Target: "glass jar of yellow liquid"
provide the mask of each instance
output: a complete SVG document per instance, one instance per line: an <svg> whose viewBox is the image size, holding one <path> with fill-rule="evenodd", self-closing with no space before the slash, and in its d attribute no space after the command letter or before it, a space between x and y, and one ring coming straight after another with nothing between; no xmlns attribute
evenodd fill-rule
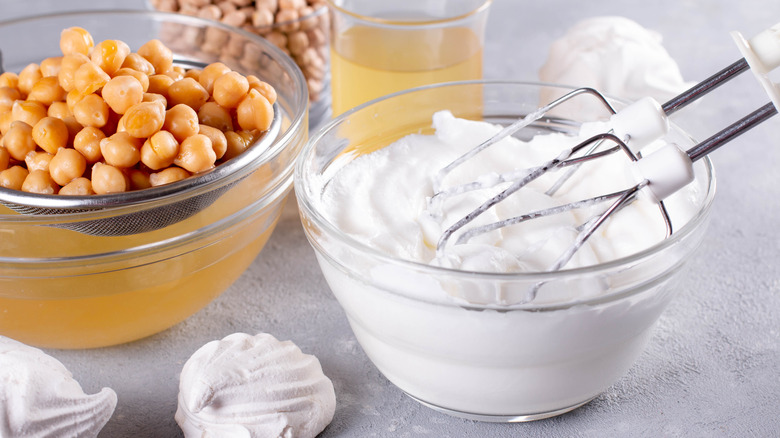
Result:
<svg viewBox="0 0 780 438"><path fill-rule="evenodd" d="M444 82L482 79L482 57L486 20L491 0L403 0L388 2L369 0L330 0L329 4L333 13L333 22L331 40L331 82L333 114L338 115L349 109L368 101L394 92L429 84Z"/></svg>

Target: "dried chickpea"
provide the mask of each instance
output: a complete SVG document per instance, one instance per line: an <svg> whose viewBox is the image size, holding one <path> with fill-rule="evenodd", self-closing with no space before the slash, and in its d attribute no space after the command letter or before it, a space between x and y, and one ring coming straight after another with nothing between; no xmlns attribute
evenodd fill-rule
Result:
<svg viewBox="0 0 780 438"><path fill-rule="evenodd" d="M231 71L229 67L223 63L219 62L214 62L203 68L199 77L199 83L210 95L213 91L213 85L217 78Z"/></svg>
<svg viewBox="0 0 780 438"><path fill-rule="evenodd" d="M233 71L224 74L215 80L213 86L213 100L225 108L236 108L241 101L247 94L249 90L249 82L244 76L237 72Z"/></svg>
<svg viewBox="0 0 780 438"><path fill-rule="evenodd" d="M211 140L212 146L218 160L224 156L227 149L227 140L224 132L216 128L203 124L199 125L199 134L207 136Z"/></svg>
<svg viewBox="0 0 780 438"><path fill-rule="evenodd" d="M233 131L233 120L229 111L215 102L207 102L199 109L198 113L199 123L207 125L216 128L224 132Z"/></svg>
<svg viewBox="0 0 780 438"><path fill-rule="evenodd" d="M128 68L123 67L116 71L113 77L124 76L129 76L133 77L138 80L142 87L143 92L146 93L149 87L149 76L139 71Z"/></svg>
<svg viewBox="0 0 780 438"><path fill-rule="evenodd" d="M36 150L37 146L32 136L32 126L22 121L13 121L8 132L3 135L3 145L13 159L19 161L23 161L28 154Z"/></svg>
<svg viewBox="0 0 780 438"><path fill-rule="evenodd" d="M136 52L151 63L157 73L165 72L171 69L173 57L172 51L168 48L158 39L153 39L142 45Z"/></svg>
<svg viewBox="0 0 780 438"><path fill-rule="evenodd" d="M276 102L277 98L277 94L274 88L269 84L261 80L253 75L248 75L247 79L249 83L250 89L254 89L261 93L272 105Z"/></svg>
<svg viewBox="0 0 780 438"><path fill-rule="evenodd" d="M39 64L31 63L26 66L18 75L18 83L17 87L22 94L26 96L30 92L32 88L42 77L42 75L40 71Z"/></svg>
<svg viewBox="0 0 780 438"><path fill-rule="evenodd" d="M33 86L26 99L40 102L46 105L50 105L54 102L63 100L66 96L66 92L59 84L58 78L55 76L48 76L41 79Z"/></svg>
<svg viewBox="0 0 780 438"><path fill-rule="evenodd" d="M141 162L152 170L159 170L172 165L174 160L179 152L179 144L174 135L167 131L159 131L145 141L141 149Z"/></svg>
<svg viewBox="0 0 780 438"><path fill-rule="evenodd" d="M198 173L213 168L216 161L216 155L214 151L210 140L207 136L200 134L196 134L184 140L180 145L179 153L174 160L174 164L187 170L192 173Z"/></svg>
<svg viewBox="0 0 780 438"><path fill-rule="evenodd" d="M92 188L92 185L90 180L84 177L77 177L70 182L66 185L60 188L58 195L81 196L91 195L95 193Z"/></svg>
<svg viewBox="0 0 780 438"><path fill-rule="evenodd" d="M68 128L64 121L54 117L47 116L41 119L32 129L32 137L36 144L48 153L55 154L61 148L65 148L68 142L69 136Z"/></svg>
<svg viewBox="0 0 780 438"><path fill-rule="evenodd" d="M21 166L16 165L0 172L0 186L10 189L17 190L21 190L24 181L29 173L28 170Z"/></svg>
<svg viewBox="0 0 780 438"><path fill-rule="evenodd" d="M106 137L101 129L94 127L85 127L74 136L73 144L74 149L81 153L89 164L94 164L102 159L102 154L100 148L100 141Z"/></svg>
<svg viewBox="0 0 780 438"><path fill-rule="evenodd" d="M127 68L144 74L148 76L149 75L155 74L155 69L151 62L146 59L137 53L129 53L122 64L121 68Z"/></svg>
<svg viewBox="0 0 780 438"><path fill-rule="evenodd" d="M191 175L186 170L178 167L169 167L165 169L150 175L150 182L153 187L168 184L188 178Z"/></svg>
<svg viewBox="0 0 780 438"><path fill-rule="evenodd" d="M49 172L53 180L60 186L65 186L75 179L82 176L86 169L86 159L77 150L70 148L63 148L58 150L54 157L51 160L49 164Z"/></svg>
<svg viewBox="0 0 780 438"><path fill-rule="evenodd" d="M118 40L104 40L94 46L90 54L91 61L101 68L106 74L111 75L122 66L126 58L130 53L130 49L128 45L122 41Z"/></svg>
<svg viewBox="0 0 780 438"><path fill-rule="evenodd" d="M84 95L90 94L95 92L102 88L111 78L106 72L95 63L91 61L83 64L77 69L74 75L74 88L80 93Z"/></svg>
<svg viewBox="0 0 780 438"><path fill-rule="evenodd" d="M119 169L110 165L99 162L93 165L91 175L92 189L97 194L104 194L124 192L129 188L124 173Z"/></svg>
<svg viewBox="0 0 780 438"><path fill-rule="evenodd" d="M193 135L198 134L199 130L199 125L198 114L189 106L182 104L177 104L166 112L163 129L173 134L176 140L180 142Z"/></svg>
<svg viewBox="0 0 780 438"><path fill-rule="evenodd" d="M110 108L118 114L123 114L132 106L142 102L144 93L142 85L134 76L116 76L106 83L101 93L103 98Z"/></svg>
<svg viewBox="0 0 780 438"><path fill-rule="evenodd" d="M204 87L198 82L191 78L184 78L171 84L168 90L168 101L170 105L184 104L197 111L203 104L207 102L210 96Z"/></svg>
<svg viewBox="0 0 780 438"><path fill-rule="evenodd" d="M31 126L33 126L43 118L47 116L47 109L42 103L35 101L15 101L12 107L12 117L14 121L22 121Z"/></svg>
<svg viewBox="0 0 780 438"><path fill-rule="evenodd" d="M157 100L153 102L142 102L132 106L125 113L120 122L123 126L125 131L130 135L137 138L147 138L161 129L165 120L165 106Z"/></svg>
<svg viewBox="0 0 780 438"><path fill-rule="evenodd" d="M117 132L109 137L105 138L100 141L100 151L106 163L117 168L129 168L137 164L141 158L140 154L141 140L132 136L126 132Z"/></svg>
<svg viewBox="0 0 780 438"><path fill-rule="evenodd" d="M261 94L257 90L251 89L247 95L240 103L236 110L236 116L239 126L245 130L252 130L256 129L263 130L267 130L270 126L274 116L273 107L267 99Z"/></svg>
<svg viewBox="0 0 780 438"><path fill-rule="evenodd" d="M18 89L6 86L2 86L4 87L0 87L0 106L11 107L15 101L21 99L21 95Z"/></svg>
<svg viewBox="0 0 780 438"><path fill-rule="evenodd" d="M0 75L0 87L18 88L18 74L11 72L5 72Z"/></svg>
<svg viewBox="0 0 780 438"><path fill-rule="evenodd" d="M59 56L60 57L50 57L43 60L40 64L40 70L43 77L50 77L52 76L57 77L60 70L61 64L63 57Z"/></svg>
<svg viewBox="0 0 780 438"><path fill-rule="evenodd" d="M45 194L49 195L58 193L59 187L51 177L48 171L42 170L33 170L28 173L21 187L21 191L32 193Z"/></svg>
<svg viewBox="0 0 780 438"><path fill-rule="evenodd" d="M0 146L0 170L4 170L7 169L10 163L10 155L6 149L4 147ZM2 142L2 138L0 138L0 143Z"/></svg>
<svg viewBox="0 0 780 438"><path fill-rule="evenodd" d="M62 31L60 37L60 48L63 55L79 54L88 55L94 44L93 38L89 32L82 28L78 27L70 27Z"/></svg>
<svg viewBox="0 0 780 438"><path fill-rule="evenodd" d="M65 91L69 92L75 88L75 73L82 65L90 61L86 55L79 53L75 53L73 54L65 55L62 60L60 70L58 74L59 84Z"/></svg>
<svg viewBox="0 0 780 438"><path fill-rule="evenodd" d="M31 152L26 156L24 161L29 172L36 170L50 171L49 170L50 163L54 155L47 152Z"/></svg>
<svg viewBox="0 0 780 438"><path fill-rule="evenodd" d="M146 92L150 93L159 94L167 98L170 85L175 81L170 77L166 75L158 74L149 76L149 86Z"/></svg>
<svg viewBox="0 0 780 438"><path fill-rule="evenodd" d="M98 94L88 94L78 101L73 108L73 114L77 121L84 126L90 126L99 128L105 126L109 117L109 108L105 101Z"/></svg>

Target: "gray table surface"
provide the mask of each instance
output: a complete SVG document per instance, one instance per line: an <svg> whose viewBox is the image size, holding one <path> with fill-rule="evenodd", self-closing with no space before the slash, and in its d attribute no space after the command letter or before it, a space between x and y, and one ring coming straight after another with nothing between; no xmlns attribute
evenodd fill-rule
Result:
<svg viewBox="0 0 780 438"><path fill-rule="evenodd" d="M780 183L780 118L775 117L716 152L713 157L718 175L718 192L708 236L684 275L679 295L661 319L645 353L625 377L584 407L556 418L524 424L488 424L452 418L417 404L388 382L368 360L349 329L344 314L325 283L303 233L294 202L289 202L274 236L245 274L224 294L190 319L166 331L131 344L85 351L47 351L65 364L89 394L107 386L118 392L118 407L100 437L176 437L182 435L174 420L179 373L186 359L203 344L235 332L266 332L299 345L303 351L317 356L336 388L337 408L332 424L320 435L324 437L398 437L687 436L780 436ZM604 0L531 2L495 0L489 19L485 57L485 78L535 80L550 43L578 20L597 15L623 15L661 33L668 51L679 63L686 80L699 80L740 58L727 32L737 29L749 36L780 21L780 1L673 0L608 2ZM701 139L766 102L766 97L749 75L744 75L675 119ZM0 19L58 10L119 7L145 9L144 1L64 1L0 0Z"/></svg>

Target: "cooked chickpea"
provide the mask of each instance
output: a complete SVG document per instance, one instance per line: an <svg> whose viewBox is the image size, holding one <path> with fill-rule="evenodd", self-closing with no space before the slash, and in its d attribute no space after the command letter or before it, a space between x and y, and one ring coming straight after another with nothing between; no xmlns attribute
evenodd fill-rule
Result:
<svg viewBox="0 0 780 438"><path fill-rule="evenodd" d="M10 189L17 190L21 190L24 181L28 174L28 170L21 166L16 165L0 172L0 186Z"/></svg>
<svg viewBox="0 0 780 438"><path fill-rule="evenodd" d="M168 90L168 100L171 105L184 104L192 108L197 111L203 104L207 102L210 97L208 91L192 78L184 78L171 84Z"/></svg>
<svg viewBox="0 0 780 438"><path fill-rule="evenodd" d="M174 83L174 80L170 77L166 75L159 74L149 76L149 86L146 92L150 93L159 94L167 98L170 85Z"/></svg>
<svg viewBox="0 0 780 438"><path fill-rule="evenodd" d="M46 105L50 105L54 102L62 100L66 97L66 92L59 84L58 78L55 76L48 76L41 79L33 86L28 95L27 99L40 102Z"/></svg>
<svg viewBox="0 0 780 438"><path fill-rule="evenodd" d="M74 105L73 114L77 121L84 126L90 126L100 128L107 124L109 113L109 108L105 101L98 94L90 94L85 96Z"/></svg>
<svg viewBox="0 0 780 438"><path fill-rule="evenodd" d="M198 117L200 123L216 128L224 132L233 131L233 120L229 111L215 102L206 102L198 111Z"/></svg>
<svg viewBox="0 0 780 438"><path fill-rule="evenodd" d="M93 39L90 33L84 29L79 27L70 27L62 31L60 37L60 48L63 55L80 54L87 55L94 45Z"/></svg>
<svg viewBox="0 0 780 438"><path fill-rule="evenodd" d="M121 68L126 68L134 70L144 74L148 76L149 75L155 74L155 69L151 62L146 59L137 53L129 53L122 64Z"/></svg>
<svg viewBox="0 0 780 438"><path fill-rule="evenodd" d="M249 90L249 82L244 76L237 72L232 71L224 74L214 81L213 90L213 98L218 104L226 108L236 108L247 94Z"/></svg>
<svg viewBox="0 0 780 438"><path fill-rule="evenodd" d="M220 130L216 128L203 124L199 125L199 133L207 136L211 140L212 146L218 160L224 156L227 149L227 140L225 134Z"/></svg>
<svg viewBox="0 0 780 438"><path fill-rule="evenodd" d="M137 164L140 160L140 150L141 144L139 139L133 137L126 132L118 132L100 141L100 147L101 153L106 163L117 168L129 168Z"/></svg>
<svg viewBox="0 0 780 438"><path fill-rule="evenodd" d="M67 93L65 100L66 103L71 112L72 113L77 103L86 96L77 90L74 89Z"/></svg>
<svg viewBox="0 0 780 438"><path fill-rule="evenodd" d="M101 194L118 193L127 191L128 187L124 173L119 169L111 165L98 162L93 165L91 175L92 189L97 194Z"/></svg>
<svg viewBox="0 0 780 438"><path fill-rule="evenodd" d="M19 161L23 161L28 154L36 150L37 146L32 136L32 127L27 123L20 121L13 121L8 132L2 137L3 145L13 159Z"/></svg>
<svg viewBox="0 0 780 438"><path fill-rule="evenodd" d="M141 162L152 170L158 170L172 165L174 160L179 152L179 144L174 135L167 131L159 131L145 141L141 149Z"/></svg>
<svg viewBox="0 0 780 438"><path fill-rule="evenodd" d="M33 86L43 77L40 71L39 64L31 63L26 66L18 75L18 83L17 87L22 94L26 96L31 91Z"/></svg>
<svg viewBox="0 0 780 438"><path fill-rule="evenodd" d="M40 70L43 77L58 76L60 70L63 57L59 56L57 57L50 57L43 60L40 64Z"/></svg>
<svg viewBox="0 0 780 438"><path fill-rule="evenodd" d="M49 195L58 193L59 187L51 177L48 171L42 170L33 170L28 173L21 187L21 191L32 193L45 194Z"/></svg>
<svg viewBox="0 0 780 438"><path fill-rule="evenodd" d="M150 182L153 187L159 186L172 183L178 181L188 178L191 175L186 170L178 167L169 167L165 169L150 175Z"/></svg>
<svg viewBox="0 0 780 438"><path fill-rule="evenodd" d="M242 101L237 108L236 112L236 116L239 126L245 130L254 130L252 129L267 130L270 126L274 116L273 107L267 99L256 90L252 89Z"/></svg>
<svg viewBox="0 0 780 438"><path fill-rule="evenodd" d="M173 55L171 50L164 45L159 39L153 39L144 44L138 49L137 53L151 63L157 73L161 73L170 70L172 66Z"/></svg>
<svg viewBox="0 0 780 438"><path fill-rule="evenodd" d="M132 136L138 138L148 138L163 127L165 119L165 107L159 102L142 102L132 106L126 112L122 119L123 126L125 131Z"/></svg>
<svg viewBox="0 0 780 438"><path fill-rule="evenodd" d="M86 169L86 159L77 150L69 148L63 148L58 150L49 163L49 172L53 180L60 186L65 186L75 179L82 176Z"/></svg>
<svg viewBox="0 0 780 438"><path fill-rule="evenodd" d="M71 110L68 107L66 102L62 101L58 101L52 103L48 108L47 112L47 116L54 117L62 120L73 115Z"/></svg>
<svg viewBox="0 0 780 438"><path fill-rule="evenodd" d="M47 116L47 109L42 103L35 101L15 101L12 107L12 117L14 121L22 121L31 126L33 126L43 118Z"/></svg>
<svg viewBox="0 0 780 438"><path fill-rule="evenodd" d="M134 168L126 170L126 175L129 181L130 186L130 190L139 190L151 187L150 177L149 173L143 170Z"/></svg>
<svg viewBox="0 0 780 438"><path fill-rule="evenodd" d="M188 137L199 133L199 125L198 114L189 106L182 104L177 104L166 112L163 129L173 134L177 141L181 142Z"/></svg>
<svg viewBox="0 0 780 438"><path fill-rule="evenodd" d="M26 156L24 161L29 172L36 170L50 171L49 170L50 163L54 155L47 152L31 152Z"/></svg>
<svg viewBox="0 0 780 438"><path fill-rule="evenodd" d="M18 74L11 72L5 72L0 75L0 87L18 88Z"/></svg>
<svg viewBox="0 0 780 438"><path fill-rule="evenodd" d="M200 134L196 134L186 139L181 143L178 156L174 159L174 164L187 170L192 173L201 172L213 168L216 161L216 155L212 147L211 141L207 136Z"/></svg>
<svg viewBox="0 0 780 438"><path fill-rule="evenodd" d="M110 108L118 114L123 114L132 106L142 102L144 93L142 85L137 79L132 76L116 76L106 83L101 93L103 98Z"/></svg>
<svg viewBox="0 0 780 438"><path fill-rule="evenodd" d="M0 146L0 170L3 170L7 169L10 163L10 155L6 149L2 146ZM2 138L0 138L0 143L2 143Z"/></svg>
<svg viewBox="0 0 780 438"><path fill-rule="evenodd" d="M89 58L85 55L80 53L75 53L63 57L61 64L60 70L58 74L59 84L65 91L69 92L75 88L75 73L85 63L89 62Z"/></svg>
<svg viewBox="0 0 780 438"><path fill-rule="evenodd" d="M100 141L106 137L101 129L87 126L80 130L75 136L73 142L74 149L81 153L89 164L94 164L102 159L102 154L100 148Z"/></svg>
<svg viewBox="0 0 780 438"><path fill-rule="evenodd" d="M149 76L139 71L128 68L123 67L118 70L115 73L114 77L123 76L131 76L138 80L142 87L143 92L146 93L149 87Z"/></svg>
<svg viewBox="0 0 780 438"><path fill-rule="evenodd" d="M215 62L204 67L199 77L199 83L210 95L213 91L213 85L217 78L231 71L231 69L223 63L219 62Z"/></svg>
<svg viewBox="0 0 780 438"><path fill-rule="evenodd" d="M175 82L184 78L184 73L178 70L174 69L170 69L162 73L162 74L171 78Z"/></svg>
<svg viewBox="0 0 780 438"><path fill-rule="evenodd" d="M12 111L7 109L0 111L0 141L2 138L2 136L6 134L10 129L11 123L14 121Z"/></svg>
<svg viewBox="0 0 780 438"><path fill-rule="evenodd" d="M32 136L35 143L47 152L54 155L60 148L66 148L69 137L69 133L67 125L60 119L48 116L41 119L32 129Z"/></svg>
<svg viewBox="0 0 780 438"><path fill-rule="evenodd" d="M96 63L89 61L81 65L74 73L74 88L83 95L87 95L95 92L102 88L111 78L105 71L100 68Z"/></svg>
<svg viewBox="0 0 780 438"><path fill-rule="evenodd" d="M84 177L79 177L74 179L69 183L65 186L61 187L58 193L59 195L78 196L83 196L90 195L94 194L91 181Z"/></svg>
<svg viewBox="0 0 780 438"><path fill-rule="evenodd" d="M167 99L163 95L155 93L144 93L142 102L157 102L161 103L164 107L167 107Z"/></svg>
<svg viewBox="0 0 780 438"><path fill-rule="evenodd" d="M121 67L126 58L130 53L130 49L128 45L122 41L118 40L104 40L94 46L90 54L91 61L101 68L106 74L111 75Z"/></svg>
<svg viewBox="0 0 780 438"><path fill-rule="evenodd" d="M229 131L224 133L225 135L227 144L226 151L223 158L227 160L235 157L245 151L248 146L247 140L235 131Z"/></svg>
<svg viewBox="0 0 780 438"><path fill-rule="evenodd" d="M4 87L0 87L0 106L12 106L15 101L21 99L21 95L18 89L6 86L2 86Z"/></svg>

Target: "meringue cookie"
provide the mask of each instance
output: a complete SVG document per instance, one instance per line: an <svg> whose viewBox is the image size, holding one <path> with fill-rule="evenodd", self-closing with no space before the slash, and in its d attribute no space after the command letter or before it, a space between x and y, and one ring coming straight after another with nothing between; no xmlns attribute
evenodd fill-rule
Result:
<svg viewBox="0 0 780 438"><path fill-rule="evenodd" d="M289 341L281 342L269 334L262 333L254 336L237 332L218 341L209 342L194 353L184 366L181 374L178 407L175 418L187 438L205 437L244 438L266 437L299 438L316 437L331 421L335 412L335 392L331 381L324 374L317 358L303 353L296 345Z"/></svg>
<svg viewBox="0 0 780 438"><path fill-rule="evenodd" d="M29 438L46 437L96 437L113 413L117 402L116 392L109 388L103 388L98 394L88 395L84 393L80 385L62 363L38 349L0 335L0 437L8 438L21 437Z"/></svg>
<svg viewBox="0 0 780 438"><path fill-rule="evenodd" d="M648 96L663 102L688 89L693 83L684 81L677 64L663 47L661 35L645 28L628 18L616 16L588 18L576 24L550 46L548 58L539 73L540 80L544 82L581 87L592 87L607 95L633 100Z"/></svg>

